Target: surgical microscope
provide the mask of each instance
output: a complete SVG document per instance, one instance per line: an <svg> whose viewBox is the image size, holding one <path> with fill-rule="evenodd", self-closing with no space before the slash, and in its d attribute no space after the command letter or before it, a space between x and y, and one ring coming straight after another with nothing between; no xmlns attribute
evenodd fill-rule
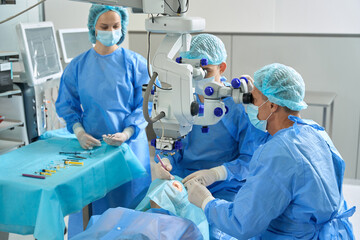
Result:
<svg viewBox="0 0 360 240"><path fill-rule="evenodd" d="M221 98L232 97L235 103L248 103L252 102L251 92L252 84L245 77L232 79L231 88L215 82L210 82L204 86L204 104L199 104L194 95L193 82L205 78L206 73L201 67L207 65L207 59L197 59L175 58L177 52L188 51L190 47L191 37L190 33L202 32L205 28L205 19L197 17L185 17L189 7L189 0L72 0L74 1L117 6L130 7L134 13L144 13L150 15L145 21L145 28L148 33L165 33L166 35L154 56L151 65L154 73L149 73L151 78L146 88L143 105L144 118L153 125L157 138L152 141L152 145L158 150L172 151L182 148L180 139L184 137L191 131L194 124L206 127L215 124L228 112ZM150 97L154 101L150 118L148 112L148 101ZM160 86L156 84L156 80L160 82ZM148 56L148 69L150 64Z"/></svg>

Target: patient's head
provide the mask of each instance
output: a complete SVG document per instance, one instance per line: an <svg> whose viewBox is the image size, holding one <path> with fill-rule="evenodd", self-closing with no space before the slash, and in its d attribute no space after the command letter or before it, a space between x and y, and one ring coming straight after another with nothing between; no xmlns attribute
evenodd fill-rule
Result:
<svg viewBox="0 0 360 240"><path fill-rule="evenodd" d="M172 191L176 193L177 192L182 192L183 190L183 186L179 181L176 180L170 181L169 187L170 185L172 189L176 191ZM152 200L150 200L150 204L151 208L161 208L157 203Z"/></svg>

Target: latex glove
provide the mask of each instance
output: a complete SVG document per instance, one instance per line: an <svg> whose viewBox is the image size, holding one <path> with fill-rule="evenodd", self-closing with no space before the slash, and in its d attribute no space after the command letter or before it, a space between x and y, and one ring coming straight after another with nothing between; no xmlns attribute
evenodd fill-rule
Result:
<svg viewBox="0 0 360 240"><path fill-rule="evenodd" d="M188 181L185 185L186 189L187 187L188 195L188 199L191 203L204 210L208 202L209 202L215 199L210 192L206 187L195 180L194 179L190 181Z"/></svg>
<svg viewBox="0 0 360 240"><path fill-rule="evenodd" d="M166 168L164 168L159 161L157 164L153 165L153 169L152 180L158 179L162 179L171 180L175 179L173 175L169 174L172 169L172 165L170 164L170 160L167 158L163 158L161 159L165 167Z"/></svg>
<svg viewBox="0 0 360 240"><path fill-rule="evenodd" d="M104 135L102 135L103 139L108 145L117 146L121 146L122 144L123 143L128 140L128 136L125 133L121 132L117 132L119 133Z"/></svg>
<svg viewBox="0 0 360 240"><path fill-rule="evenodd" d="M73 127L74 132L80 144L83 149L91 149L95 146L101 146L101 142L90 135L91 134L86 133L84 129L80 123L76 123Z"/></svg>
<svg viewBox="0 0 360 240"><path fill-rule="evenodd" d="M120 132L113 134L102 135L104 141L109 145L116 146L120 146L125 142L132 136L134 132L134 128L132 127L127 127L129 128L125 128L123 132Z"/></svg>
<svg viewBox="0 0 360 240"><path fill-rule="evenodd" d="M247 75L241 75L240 78L243 77L247 78L248 80L248 85L247 83L248 87L248 91L251 92L254 88L254 81L251 76Z"/></svg>
<svg viewBox="0 0 360 240"><path fill-rule="evenodd" d="M189 181L191 180L195 180L205 186L208 186L212 184L217 181L222 181L226 179L227 177L227 172L225 167L224 166L220 166L218 167L213 168L206 170L200 170L189 175L182 180L183 184L185 184Z"/></svg>

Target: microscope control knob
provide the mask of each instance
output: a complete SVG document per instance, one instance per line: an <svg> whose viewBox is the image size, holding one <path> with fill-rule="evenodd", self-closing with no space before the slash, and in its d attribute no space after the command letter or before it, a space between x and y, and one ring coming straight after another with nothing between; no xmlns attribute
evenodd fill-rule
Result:
<svg viewBox="0 0 360 240"><path fill-rule="evenodd" d="M203 134L204 133L208 133L209 130L208 126L202 126L201 130Z"/></svg>
<svg viewBox="0 0 360 240"><path fill-rule="evenodd" d="M204 91L207 96L209 96L213 95L214 91L213 87L209 86L207 87L206 87Z"/></svg>
<svg viewBox="0 0 360 240"><path fill-rule="evenodd" d="M218 117L221 117L223 115L223 111L222 108L218 107L214 109L214 115Z"/></svg>
<svg viewBox="0 0 360 240"><path fill-rule="evenodd" d="M240 79L236 78L234 78L231 82L231 84L234 89L238 89L241 85L241 83Z"/></svg>
<svg viewBox="0 0 360 240"><path fill-rule="evenodd" d="M199 114L203 114L204 112L204 106L205 105L201 104L199 106Z"/></svg>

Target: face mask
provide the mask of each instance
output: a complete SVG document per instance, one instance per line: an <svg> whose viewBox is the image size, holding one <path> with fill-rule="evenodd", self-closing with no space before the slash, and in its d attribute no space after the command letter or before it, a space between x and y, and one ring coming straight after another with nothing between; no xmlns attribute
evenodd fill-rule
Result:
<svg viewBox="0 0 360 240"><path fill-rule="evenodd" d="M98 40L104 45L108 47L112 46L119 42L120 39L122 35L121 29L116 29L118 30L110 31L105 31L97 30L97 34L96 39Z"/></svg>
<svg viewBox="0 0 360 240"><path fill-rule="evenodd" d="M257 116L258 116L258 112L259 108L263 106L265 103L269 101L270 100L267 100L258 107L253 104L249 104L247 107L247 111L249 118L250 122L257 128L262 131L266 132L267 125L267 121L270 117L272 114L272 113L268 116L266 120L259 120Z"/></svg>
<svg viewBox="0 0 360 240"><path fill-rule="evenodd" d="M215 82L215 77L208 77L210 78L206 78L199 80L193 80L193 85L195 88L195 92L200 95L204 95L204 87L207 83L211 82Z"/></svg>

